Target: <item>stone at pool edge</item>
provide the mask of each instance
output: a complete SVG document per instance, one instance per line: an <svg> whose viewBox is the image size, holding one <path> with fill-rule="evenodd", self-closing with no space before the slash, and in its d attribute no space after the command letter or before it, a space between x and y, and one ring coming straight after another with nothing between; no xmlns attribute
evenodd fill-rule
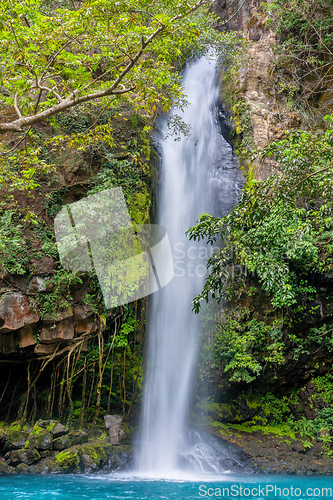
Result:
<svg viewBox="0 0 333 500"><path fill-rule="evenodd" d="M105 425L108 430L110 443L113 445L119 445L121 440L125 439L128 436L124 428L123 420L122 416L118 415L105 415L104 418Z"/></svg>
<svg viewBox="0 0 333 500"><path fill-rule="evenodd" d="M39 452L35 449L31 449L27 448L28 449L13 450L5 454L5 459L8 465L16 467L22 463L27 465L31 465L41 459Z"/></svg>
<svg viewBox="0 0 333 500"><path fill-rule="evenodd" d="M59 437L58 437L52 441L54 451L55 450L63 450L68 448L72 445L70 437L67 435L63 435Z"/></svg>
<svg viewBox="0 0 333 500"><path fill-rule="evenodd" d="M59 452L54 456L41 459L30 467L30 473L35 474L74 474L87 473L101 471L114 471L119 470L132 463L133 455L133 447L129 445L112 446L109 442L95 441L81 445L77 445Z"/></svg>
<svg viewBox="0 0 333 500"><path fill-rule="evenodd" d="M15 468L10 466L2 459L0 459L0 475L5 474L13 474L16 472Z"/></svg>

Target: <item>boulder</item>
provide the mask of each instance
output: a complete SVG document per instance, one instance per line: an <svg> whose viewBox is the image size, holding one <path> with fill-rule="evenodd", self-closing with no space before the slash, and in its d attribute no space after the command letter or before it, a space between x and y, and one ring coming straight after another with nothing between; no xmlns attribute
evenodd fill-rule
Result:
<svg viewBox="0 0 333 500"><path fill-rule="evenodd" d="M81 472L86 473L100 470L108 465L112 446L107 442L96 441L98 442L91 442L88 444L74 446L67 450L59 452L55 457L57 466L61 468L61 472L77 473Z"/></svg>
<svg viewBox="0 0 333 500"><path fill-rule="evenodd" d="M29 434L29 430L27 426L23 426L18 422L14 422L5 430L5 434L4 441L5 439L4 450L9 451L19 449L24 447L27 438Z"/></svg>
<svg viewBox="0 0 333 500"><path fill-rule="evenodd" d="M79 451L80 461L80 468L84 473L88 473L99 470L107 464L109 456L110 450L110 445L103 443L94 443L80 447Z"/></svg>
<svg viewBox="0 0 333 500"><path fill-rule="evenodd" d="M9 474L14 472L16 470L11 467L2 459L0 459L0 475L3 474Z"/></svg>
<svg viewBox="0 0 333 500"><path fill-rule="evenodd" d="M80 472L80 459L79 455L75 449L71 449L66 451L61 451L57 454L55 458L56 462L56 466L62 471L60 472L67 472L65 473L72 472Z"/></svg>
<svg viewBox="0 0 333 500"><path fill-rule="evenodd" d="M20 348L23 348L28 347L32 345L35 345L34 333L34 329L31 325L20 329L18 336L18 344Z"/></svg>
<svg viewBox="0 0 333 500"><path fill-rule="evenodd" d="M114 445L118 445L122 439L126 438L126 433L123 427L123 420L121 416L119 415L105 415L104 418L105 424L109 432L109 439L110 443Z"/></svg>
<svg viewBox="0 0 333 500"><path fill-rule="evenodd" d="M22 463L29 465L39 460L40 456L39 452L35 449L24 448L17 450L13 450L5 454L5 459L9 465L16 467L18 465Z"/></svg>
<svg viewBox="0 0 333 500"><path fill-rule="evenodd" d="M47 456L49 457L43 457L36 463L31 466L30 467L30 473L37 474L46 474L57 473L62 472L60 467L57 464L54 457ZM45 453L47 452L42 452Z"/></svg>
<svg viewBox="0 0 333 500"><path fill-rule="evenodd" d="M39 419L35 424L33 430L34 431L41 432L37 430L39 429L37 428L46 429L50 432L50 428L52 427L52 428L59 423L55 420L47 420Z"/></svg>
<svg viewBox="0 0 333 500"><path fill-rule="evenodd" d="M74 445L83 444L88 442L88 435L87 433L82 431L80 432L71 431L69 434L69 436L71 440L72 445Z"/></svg>
<svg viewBox="0 0 333 500"><path fill-rule="evenodd" d="M64 435L68 434L69 430L68 427L58 422L55 422L54 424L50 425L50 431L52 434L54 438L60 437Z"/></svg>
<svg viewBox="0 0 333 500"><path fill-rule="evenodd" d="M22 328L26 325L30 325L38 322L40 318L40 314L34 311L31 306L27 296L20 292L11 293L7 293L2 296L0 300L0 325L1 323L0 333L7 333Z"/></svg>
<svg viewBox="0 0 333 500"><path fill-rule="evenodd" d="M52 445L53 443L53 448L56 450L62 450L66 449L70 447L72 443L70 437L67 435L63 435L53 440Z"/></svg>
<svg viewBox="0 0 333 500"><path fill-rule="evenodd" d="M16 470L19 474L26 474L30 472L30 468L27 464L23 463L19 463L21 464L17 465Z"/></svg>
<svg viewBox="0 0 333 500"><path fill-rule="evenodd" d="M40 451L51 450L52 448L52 441L53 437L50 433L45 430L42 431L37 434L31 435L30 436L28 441L27 441L29 444L29 448L35 448Z"/></svg>

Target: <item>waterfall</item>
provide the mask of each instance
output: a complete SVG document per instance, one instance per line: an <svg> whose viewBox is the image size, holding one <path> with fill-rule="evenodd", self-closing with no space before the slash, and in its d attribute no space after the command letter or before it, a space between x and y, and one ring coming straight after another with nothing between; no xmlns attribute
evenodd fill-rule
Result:
<svg viewBox="0 0 333 500"><path fill-rule="evenodd" d="M178 109L173 110L174 117L178 115L191 128L189 136L182 136L180 141L170 134L165 120L162 124L157 142L161 157L161 186L159 196L159 224L167 229L173 253L175 274L171 283L153 295L150 307L148 339L147 370L145 381L141 434L136 459L138 471L165 476L188 464L212 471L217 467L213 462L218 460L216 452L195 433L188 433L188 415L200 336L200 317L192 312L191 301L203 286L208 248L204 243L198 244L189 241L184 232L194 224L201 213L213 212L217 215L224 215L236 201L241 187L238 165L231 148L220 134L217 118L217 107L218 89L216 81L216 62L204 57L189 64L184 73L183 85L189 105L182 111Z"/></svg>

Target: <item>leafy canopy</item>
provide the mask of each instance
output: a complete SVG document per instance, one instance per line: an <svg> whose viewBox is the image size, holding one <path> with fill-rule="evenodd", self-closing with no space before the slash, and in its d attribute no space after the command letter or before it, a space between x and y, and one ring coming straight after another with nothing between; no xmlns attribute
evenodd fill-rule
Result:
<svg viewBox="0 0 333 500"><path fill-rule="evenodd" d="M94 117L104 109L127 107L146 117L148 129L159 111L167 111L173 102L183 104L180 77L175 69L175 65L202 48L225 40L227 44L237 39L236 35L220 35L212 28L214 17L209 11L209 2L199 0L190 2L183 0L87 0L83 2L71 2L61 1L56 4L45 0L0 0L0 67L1 71L0 92L0 105L2 109L0 132L4 138L1 144L0 181L15 188L36 187L34 176L36 170L47 167L47 162L41 161L35 125L45 121L54 126L59 115L75 107ZM96 119L86 132L76 134L77 144L72 140L68 147L78 146L83 150L89 143L105 141L112 147L113 141L112 129L109 123L102 124Z"/></svg>
<svg viewBox="0 0 333 500"><path fill-rule="evenodd" d="M205 24L205 17L186 18L204 4L202 0L192 4L184 1L158 1L151 5L147 0L133 1L86 0L79 9L60 8L44 14L40 0L22 0L18 2L0 1L0 37L3 95L1 99L2 104L14 107L16 115L0 125L0 132L19 130L79 104L105 97L117 97L123 94L131 94L128 98L132 103L150 107L156 103L156 90L174 84L170 70L170 62L181 55L182 49L197 40Z"/></svg>

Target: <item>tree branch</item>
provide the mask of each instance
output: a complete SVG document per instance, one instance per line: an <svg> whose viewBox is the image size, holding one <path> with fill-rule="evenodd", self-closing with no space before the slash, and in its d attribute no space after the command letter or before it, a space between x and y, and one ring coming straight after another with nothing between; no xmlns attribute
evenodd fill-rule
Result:
<svg viewBox="0 0 333 500"><path fill-rule="evenodd" d="M86 102L95 100L112 95L117 96L133 91L135 87L126 87L121 83L125 77L140 59L145 50L149 45L160 33L166 29L166 25L162 24L146 39L142 38L139 50L127 64L109 88L77 97L91 86L90 82L86 87L72 91L67 98L63 99L57 104L48 109L36 114L24 117L21 114L17 106L17 93L14 100L14 106L19 118L12 122L0 124L0 134L10 131L20 131L25 127L30 126L49 118L54 115L72 108L73 107ZM180 19L186 17L203 5L204 0L199 0L184 13L176 15L170 20L170 24L174 23ZM58 50L63 50L67 43Z"/></svg>

